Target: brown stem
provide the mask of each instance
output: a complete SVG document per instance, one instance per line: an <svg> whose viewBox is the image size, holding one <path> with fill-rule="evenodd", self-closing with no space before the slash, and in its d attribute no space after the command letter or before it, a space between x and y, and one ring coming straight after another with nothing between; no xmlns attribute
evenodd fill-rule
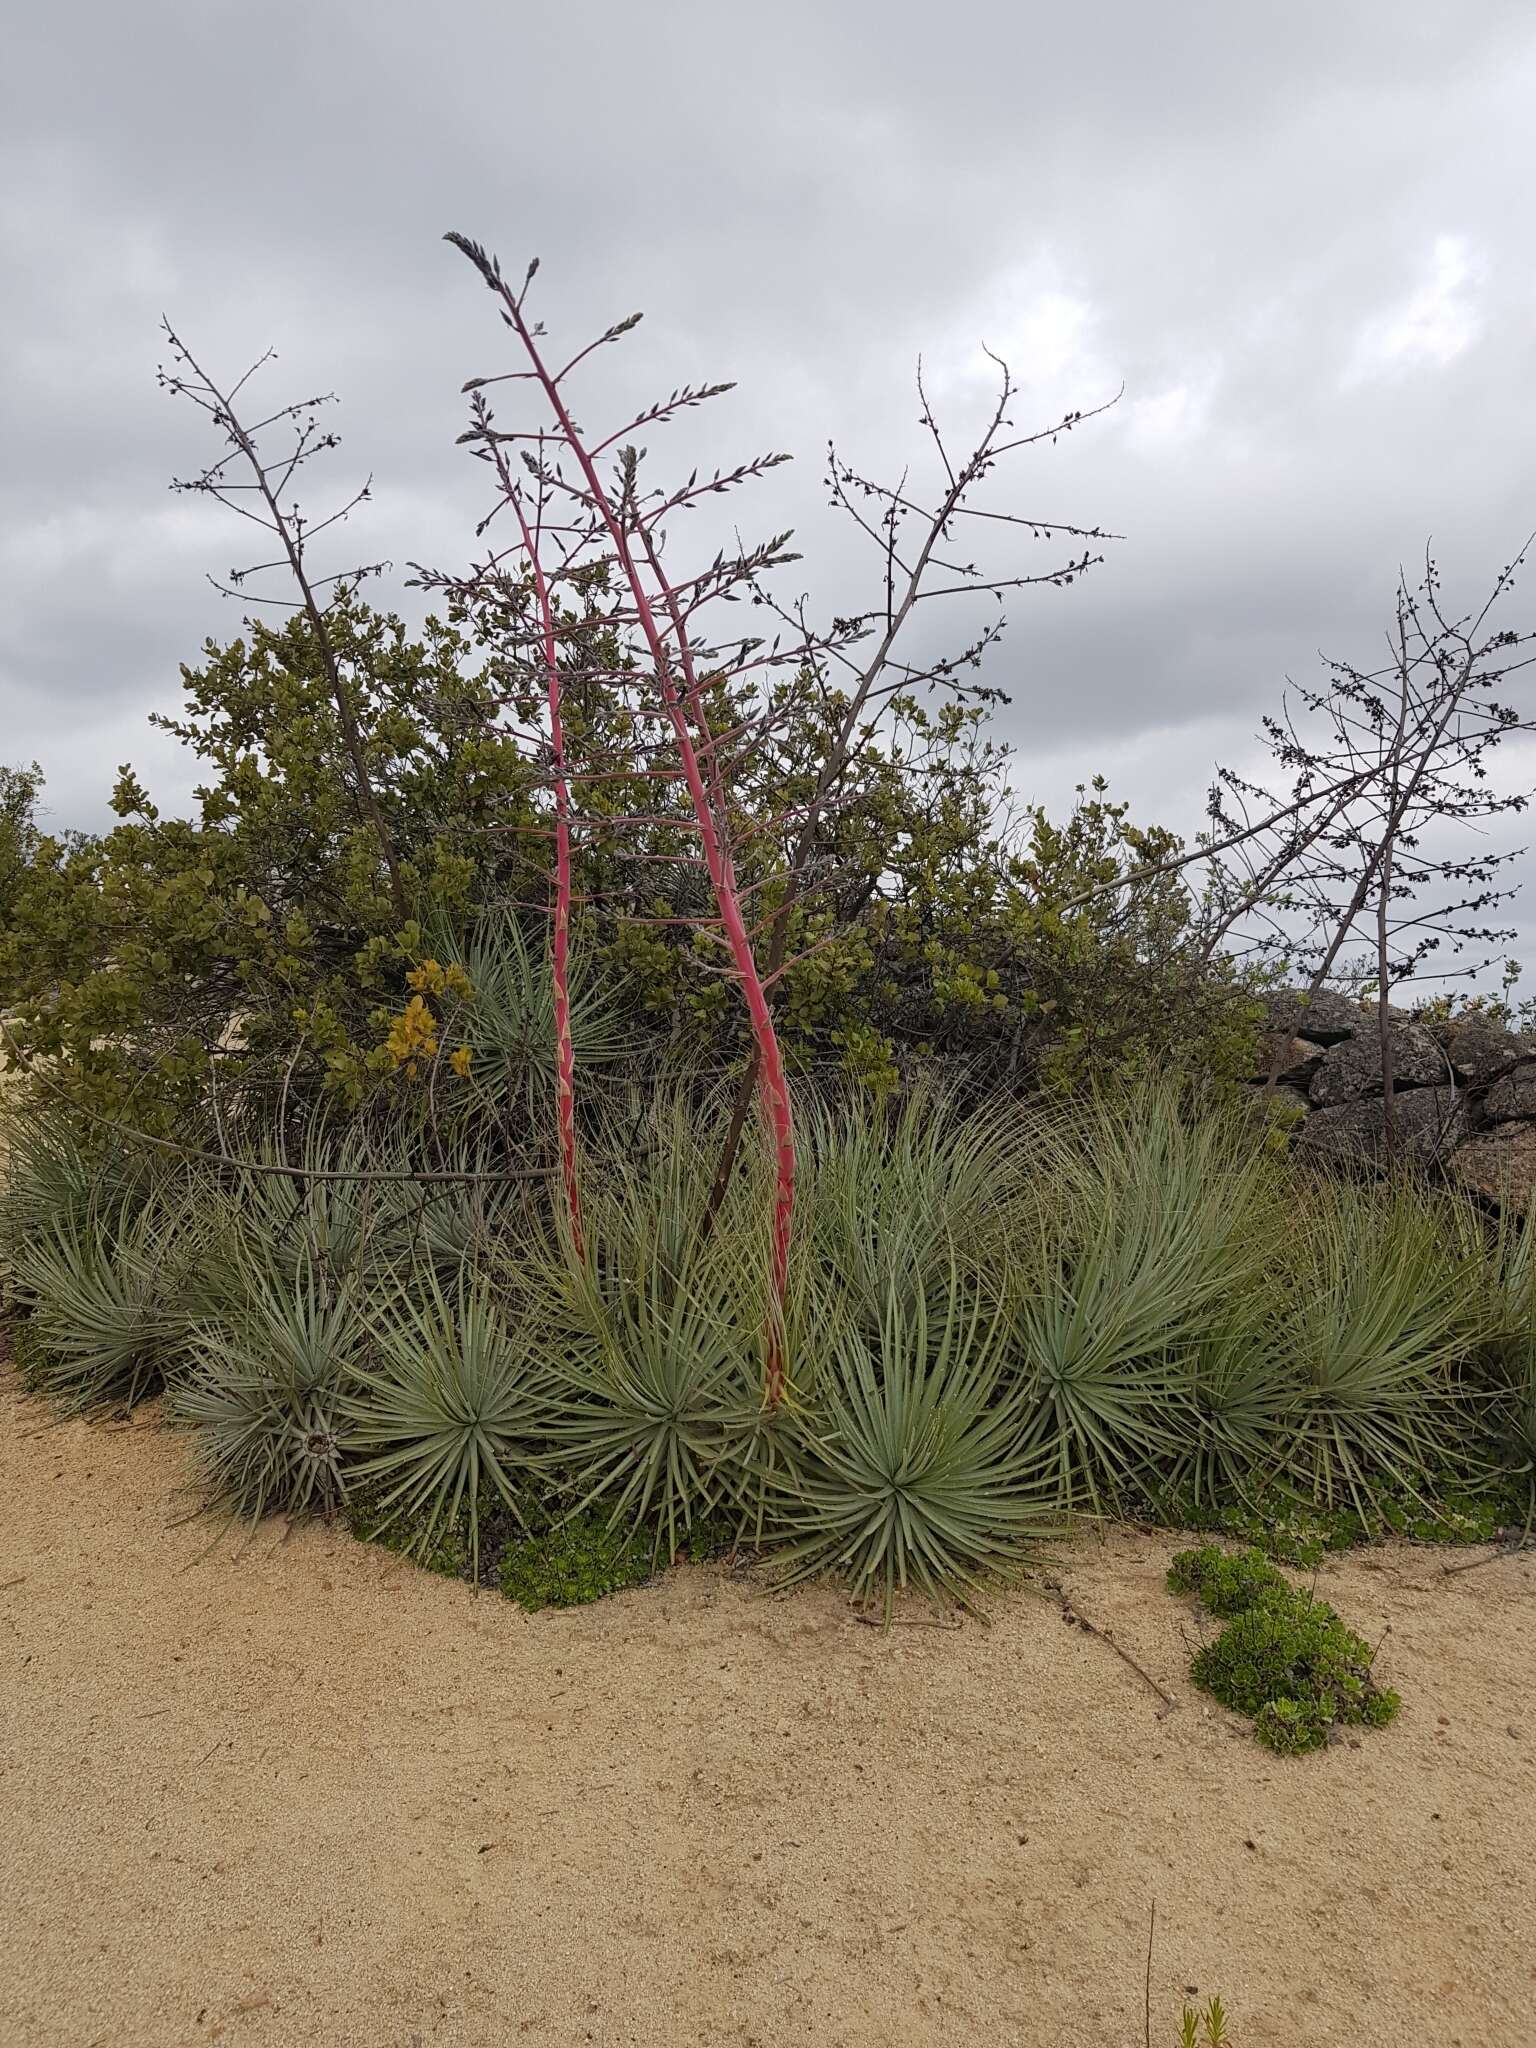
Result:
<svg viewBox="0 0 1536 2048"><path fill-rule="evenodd" d="M218 405L217 418L246 459L301 594L303 607L315 635L327 681L336 709L356 782L356 798L363 817L376 836L389 878L391 900L402 924L410 912L393 844L369 775L361 732L324 615L303 562L302 548L288 518L282 512L268 474L251 437L234 413L233 401L216 386L178 337L172 338Z"/></svg>
<svg viewBox="0 0 1536 2048"><path fill-rule="evenodd" d="M787 949L790 916L801 892L801 876L814 848L828 799L852 760L854 738L897 638L916 603L933 554L966 492L990 466L991 451L1003 421L1012 386L1005 372L1001 394L990 423L975 454L953 478L915 558L899 603L888 595L887 626L871 658L860 673L817 780L790 863L784 899L773 916L765 980L771 980L782 970ZM701 1223L702 1238L712 1230L735 1168L746 1120L758 1085L758 1060L755 1047L736 1096L717 1168ZM895 554L888 552L888 568Z"/></svg>
<svg viewBox="0 0 1536 2048"><path fill-rule="evenodd" d="M1389 968L1389 911L1392 864L1392 850L1390 840L1383 850L1377 901L1376 939L1378 972L1377 1026L1383 1085L1383 1148L1389 1167L1396 1161L1396 1129L1394 1095L1393 1049L1391 1036Z"/></svg>

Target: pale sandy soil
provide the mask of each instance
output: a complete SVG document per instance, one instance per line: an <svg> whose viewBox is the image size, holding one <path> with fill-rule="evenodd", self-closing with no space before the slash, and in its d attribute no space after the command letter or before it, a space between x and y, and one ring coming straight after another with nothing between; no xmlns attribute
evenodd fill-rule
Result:
<svg viewBox="0 0 1536 2048"><path fill-rule="evenodd" d="M1179 1701L1170 1715L1115 1655L1026 1592L1002 1598L992 1628L861 1627L831 1590L771 1598L757 1582L701 1567L585 1611L529 1617L319 1527L205 1554L207 1524L177 1524L183 1446L158 1427L51 1426L6 1375L0 1387L0 2040L6 2048L405 2047L455 2043L758 2044L763 2048L923 2044L1142 2044L1142 1963L1149 1907L1158 1904L1153 2041L1172 2044L1187 1987L1225 1994L1236 2047L1527 2048L1536 2040L1536 1564L1520 1557L1447 1578L1437 1554L1388 1550L1329 1567L1325 1590L1373 1638L1407 1705L1397 1727L1300 1762L1275 1760L1188 1685L1187 1658L1201 1623L1160 1584L1172 1542L1119 1530L1068 1549L1060 1573L1084 1611L1111 1629Z"/></svg>

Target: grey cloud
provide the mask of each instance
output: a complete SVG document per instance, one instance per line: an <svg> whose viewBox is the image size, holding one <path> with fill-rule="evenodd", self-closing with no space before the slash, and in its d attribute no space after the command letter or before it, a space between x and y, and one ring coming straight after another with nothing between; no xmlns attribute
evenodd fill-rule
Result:
<svg viewBox="0 0 1536 2048"><path fill-rule="evenodd" d="M818 477L827 432L880 473L922 458L910 372L925 351L958 425L983 394L966 369L977 339L1012 350L1030 422L1127 386L1117 412L998 481L996 502L1112 527L1127 537L1082 585L1021 595L992 679L1011 689L1021 785L1060 791L1112 753L1140 810L1191 823L1214 755L1244 756L1258 713L1318 650L1368 657L1389 611L1395 573L1434 533L1454 588L1476 591L1536 519L1528 450L1536 424L1536 254L1526 204L1536 166L1536 23L1523 3L1027 7L984 1L727 8L670 0L660 7L322 0L252 9L202 0L123 7L81 0L10 29L0 135L0 217L12 311L0 343L0 689L8 757L43 759L59 815L94 823L125 746L174 793L192 781L134 722L175 697L177 664L237 617L200 580L239 551L227 528L171 519L165 481L206 454L198 422L154 390L162 308L223 368L276 343L275 396L335 387L344 397L336 487L372 468L378 495L347 541L362 556L459 560L482 502L478 472L455 448L463 376L495 367L501 336L484 294L440 233L461 226L516 262L541 253L547 317L574 335L640 305L648 322L612 363L611 405L698 372L740 379L707 428L711 448L791 447L800 459L738 514L756 530L795 520L808 561L796 572L829 611L860 601L872 565L825 511ZM687 460L706 430L655 447L658 460Z"/></svg>

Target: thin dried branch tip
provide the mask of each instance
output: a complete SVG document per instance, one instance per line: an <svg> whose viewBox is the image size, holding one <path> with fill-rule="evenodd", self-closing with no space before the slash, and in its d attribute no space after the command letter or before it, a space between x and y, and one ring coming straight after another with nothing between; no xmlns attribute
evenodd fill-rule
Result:
<svg viewBox="0 0 1536 2048"><path fill-rule="evenodd" d="M403 925L410 912L393 838L373 786L349 678L338 655L331 624L332 604L321 602L321 593L381 571L383 564L361 565L328 577L315 578L305 557L313 539L344 519L370 496L371 478L333 513L315 523L307 520L298 503L285 499L297 470L313 456L338 446L338 436L320 433L314 414L326 398L312 398L281 408L250 426L238 414L234 400L256 371L276 357L269 349L226 391L214 382L165 317L162 326L181 372L159 371L159 383L173 396L190 398L224 434L230 451L195 478L172 480L171 489L205 494L275 537L280 551L274 559L230 570L227 594L244 596L247 577L286 568L296 595L286 600L249 592L255 602L278 603L308 615L352 770L357 815L376 840L395 912ZM259 435L283 423L295 426L292 442L284 454L271 461L263 453ZM233 481L226 471L240 464L245 481Z"/></svg>

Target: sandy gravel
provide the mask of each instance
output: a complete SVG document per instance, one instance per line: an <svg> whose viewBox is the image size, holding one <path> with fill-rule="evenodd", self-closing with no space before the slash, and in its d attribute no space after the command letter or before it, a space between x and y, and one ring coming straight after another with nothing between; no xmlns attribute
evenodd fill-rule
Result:
<svg viewBox="0 0 1536 2048"><path fill-rule="evenodd" d="M207 1552L208 1525L179 1523L182 1446L149 1418L129 1428L52 1426L6 1375L0 1387L0 2040L5 2048L418 2047L447 2043L756 2044L760 2048L925 2044L1140 2044L1147 1911L1158 1903L1154 2041L1171 2044L1187 1989L1225 1994L1237 2047L1527 2048L1536 2038L1536 1565L1521 1557L1448 1578L1435 1554L1388 1550L1329 1568L1326 1590L1372 1636L1390 1627L1382 1662L1408 1703L1396 1728L1295 1764L1274 1759L1186 1682L1195 1618L1160 1589L1170 1541L1118 1530L1065 1553L1063 1580L1179 1700L1170 1715L1114 1654L1026 1592L1004 1598L991 1628L862 1627L830 1590L771 1598L753 1581L693 1568L584 1612L528 1617L319 1527Z"/></svg>

